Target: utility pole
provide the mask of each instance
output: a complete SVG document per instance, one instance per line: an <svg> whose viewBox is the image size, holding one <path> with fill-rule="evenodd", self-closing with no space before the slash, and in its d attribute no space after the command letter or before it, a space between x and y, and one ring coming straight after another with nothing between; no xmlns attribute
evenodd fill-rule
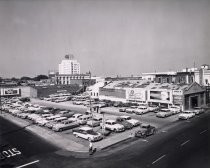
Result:
<svg viewBox="0 0 210 168"><path fill-rule="evenodd" d="M1 92L2 90L0 86L0 114L2 114L2 107L1 96Z"/></svg>

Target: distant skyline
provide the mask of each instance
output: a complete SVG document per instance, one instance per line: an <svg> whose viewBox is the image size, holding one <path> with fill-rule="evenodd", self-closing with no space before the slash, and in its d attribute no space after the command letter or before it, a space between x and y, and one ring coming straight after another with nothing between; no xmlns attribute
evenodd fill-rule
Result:
<svg viewBox="0 0 210 168"><path fill-rule="evenodd" d="M147 72L179 70L188 67L193 67L194 61L197 67L203 64L210 64L210 0L58 0L0 0L0 76L7 77L35 76L39 74L47 74L49 70L58 69L58 65L66 54L73 54L81 65L81 72L85 73L90 70L93 75L106 76L114 76L119 75L123 76L134 75L138 75L143 72Z"/></svg>

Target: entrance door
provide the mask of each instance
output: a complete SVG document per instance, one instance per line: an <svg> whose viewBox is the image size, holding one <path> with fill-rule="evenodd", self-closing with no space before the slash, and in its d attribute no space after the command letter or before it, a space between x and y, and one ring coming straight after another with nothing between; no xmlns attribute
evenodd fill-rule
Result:
<svg viewBox="0 0 210 168"><path fill-rule="evenodd" d="M198 96L193 96L195 97L191 97L191 108L198 107Z"/></svg>

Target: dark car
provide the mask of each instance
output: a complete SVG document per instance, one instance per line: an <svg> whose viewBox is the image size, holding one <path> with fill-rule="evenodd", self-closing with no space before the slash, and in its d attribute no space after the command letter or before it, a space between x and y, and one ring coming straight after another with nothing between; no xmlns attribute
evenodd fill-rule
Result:
<svg viewBox="0 0 210 168"><path fill-rule="evenodd" d="M111 134L111 131L109 130L103 129L105 130L101 129L96 132L98 132L102 134L103 136L107 136Z"/></svg>
<svg viewBox="0 0 210 168"><path fill-rule="evenodd" d="M65 114L60 115L62 116L60 117L68 117L68 118L72 117L75 113L73 112L69 112Z"/></svg>
<svg viewBox="0 0 210 168"><path fill-rule="evenodd" d="M123 125L125 129L132 129L133 127L133 125L129 122L122 118L118 117L116 120L116 123Z"/></svg>
<svg viewBox="0 0 210 168"><path fill-rule="evenodd" d="M156 128L153 126L148 126L147 128L143 129L141 129L135 132L135 137L146 138L147 136L154 135L156 132Z"/></svg>

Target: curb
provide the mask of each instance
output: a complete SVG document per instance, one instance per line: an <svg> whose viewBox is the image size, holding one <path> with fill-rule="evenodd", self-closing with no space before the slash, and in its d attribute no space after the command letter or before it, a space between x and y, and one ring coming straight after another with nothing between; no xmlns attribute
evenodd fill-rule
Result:
<svg viewBox="0 0 210 168"><path fill-rule="evenodd" d="M134 137L129 137L127 138L122 140L114 143L106 146L102 148L100 148L101 152L102 150L106 150L106 149L116 145L127 141L132 139Z"/></svg>

